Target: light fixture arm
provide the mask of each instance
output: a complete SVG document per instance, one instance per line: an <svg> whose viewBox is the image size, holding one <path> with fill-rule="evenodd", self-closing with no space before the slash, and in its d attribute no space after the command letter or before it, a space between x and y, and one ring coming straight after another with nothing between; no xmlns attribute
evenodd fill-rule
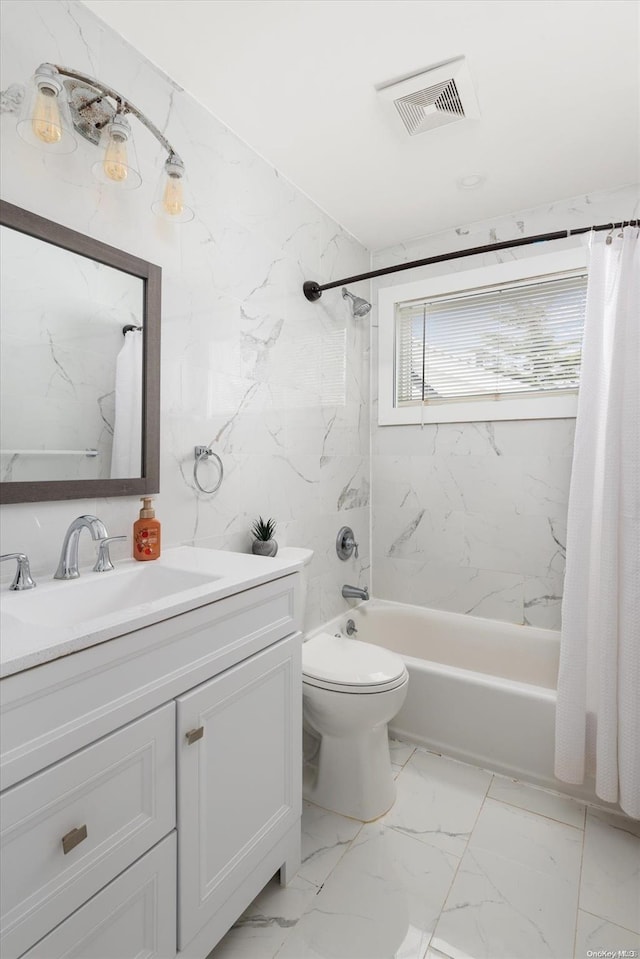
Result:
<svg viewBox="0 0 640 959"><path fill-rule="evenodd" d="M80 81L97 90L103 95L109 97L118 103L117 112L124 114L131 113L143 124L162 146L168 154L170 160L182 161L179 155L159 129L129 100L109 86L84 73L62 66L54 64L43 64L50 67L62 75Z"/></svg>

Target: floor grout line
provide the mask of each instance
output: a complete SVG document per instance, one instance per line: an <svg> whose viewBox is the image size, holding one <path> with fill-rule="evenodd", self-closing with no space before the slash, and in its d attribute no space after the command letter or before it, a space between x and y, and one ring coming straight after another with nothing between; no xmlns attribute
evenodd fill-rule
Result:
<svg viewBox="0 0 640 959"><path fill-rule="evenodd" d="M575 958L576 954L578 921L580 910L580 905L582 881L582 875L586 837L586 806L585 809L585 817L581 851L580 866L578 876L576 910L573 939L572 954Z"/></svg>
<svg viewBox="0 0 640 959"><path fill-rule="evenodd" d="M541 818L584 832L584 824L581 826L575 826L573 823L569 823L564 820L557 819L544 813L529 808L494 796L487 795L487 798L494 802L497 802L510 807L530 814L538 816Z"/></svg>
<svg viewBox="0 0 640 959"><path fill-rule="evenodd" d="M471 829L463 851L458 860L451 882L443 899L442 906L440 910L428 943L427 948L422 959L425 959L428 952L431 947L432 941L445 906L457 877L461 863L467 851L479 818L482 811L485 805L489 790L493 782L493 773L491 779L487 785L485 793Z"/></svg>
<svg viewBox="0 0 640 959"><path fill-rule="evenodd" d="M609 919L607 917L601 916L589 910L578 908L578 911L583 913L608 924L616 926L619 928L636 936L640 936L640 929L637 930L620 924Z"/></svg>

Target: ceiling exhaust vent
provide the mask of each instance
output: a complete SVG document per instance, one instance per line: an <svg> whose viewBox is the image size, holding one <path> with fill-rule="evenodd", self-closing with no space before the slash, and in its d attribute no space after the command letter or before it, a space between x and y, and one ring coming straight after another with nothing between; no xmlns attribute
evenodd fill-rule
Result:
<svg viewBox="0 0 640 959"><path fill-rule="evenodd" d="M394 117L402 122L404 131L413 137L449 123L468 118L477 118L481 115L465 57L461 56L436 65L419 73L382 84L376 87L381 98L392 107Z"/></svg>

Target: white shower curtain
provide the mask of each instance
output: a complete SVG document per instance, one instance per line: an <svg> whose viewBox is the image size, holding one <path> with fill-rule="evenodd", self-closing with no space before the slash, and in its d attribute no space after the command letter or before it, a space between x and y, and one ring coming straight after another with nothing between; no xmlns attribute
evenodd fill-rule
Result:
<svg viewBox="0 0 640 959"><path fill-rule="evenodd" d="M118 355L116 363L115 396L115 418L111 465L111 478L122 478L139 477L141 473L142 404L143 345L141 331L131 330L125 333L123 346Z"/></svg>
<svg viewBox="0 0 640 959"><path fill-rule="evenodd" d="M596 794L605 801L618 802L627 815L640 819L640 231L633 226L591 236L582 368L568 514L567 554L556 725L556 776L569 783L582 783L586 773L595 775Z"/></svg>

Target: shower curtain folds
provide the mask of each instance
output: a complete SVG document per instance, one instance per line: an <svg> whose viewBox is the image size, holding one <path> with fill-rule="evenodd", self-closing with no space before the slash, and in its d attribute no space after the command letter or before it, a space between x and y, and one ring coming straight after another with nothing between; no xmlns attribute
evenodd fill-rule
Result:
<svg viewBox="0 0 640 959"><path fill-rule="evenodd" d="M555 776L569 783L582 783L585 774L595 775L596 794L605 801L618 803L629 816L640 819L640 229L634 226L591 237L582 367L568 513L567 550L556 724Z"/></svg>

